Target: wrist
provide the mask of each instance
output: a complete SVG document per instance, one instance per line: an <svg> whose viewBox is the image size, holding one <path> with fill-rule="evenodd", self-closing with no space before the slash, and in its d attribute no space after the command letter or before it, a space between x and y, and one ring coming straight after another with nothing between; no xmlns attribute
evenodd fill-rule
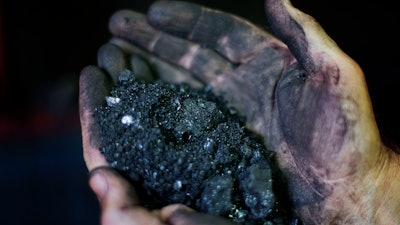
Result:
<svg viewBox="0 0 400 225"><path fill-rule="evenodd" d="M373 213L373 220L375 224L400 224L400 156L390 149L386 147L384 147L379 165L376 169L371 175L375 175L376 183L371 185L373 190L371 198L371 213Z"/></svg>
<svg viewBox="0 0 400 225"><path fill-rule="evenodd" d="M344 224L358 224L356 225L372 224L383 225L400 224L400 155L385 147L380 153L377 161L367 163L363 166L370 169L361 169L365 173L355 175L349 178L338 186L330 197L326 198L325 207L329 209L326 215L320 215L326 219L324 224L329 224L333 222L340 222Z"/></svg>

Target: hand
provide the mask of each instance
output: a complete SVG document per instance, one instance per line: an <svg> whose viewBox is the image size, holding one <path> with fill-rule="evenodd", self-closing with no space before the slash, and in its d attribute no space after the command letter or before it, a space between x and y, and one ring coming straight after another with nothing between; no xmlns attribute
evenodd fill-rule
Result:
<svg viewBox="0 0 400 225"><path fill-rule="evenodd" d="M109 94L111 86L116 82L119 73L124 69L130 67L125 61L124 54L119 48L111 44L106 44L99 49L99 58L98 62L99 66L87 66L82 70L80 78L80 91L79 96L84 156L85 162L90 173L89 184L101 203L102 212L101 225L113 224L124 225L132 225L136 224L143 225L147 224L158 225L194 225L207 224L232 225L232 223L224 219L217 217L197 212L183 205L179 204L170 205L156 211L150 211L140 205L140 201L133 186L122 176L116 171L110 168L106 160L99 150L100 146L100 138L98 125L94 119L93 114L94 110L104 103L104 97ZM140 79L151 80L152 76L147 65L140 57L132 56L132 62L136 72L143 75ZM176 68L163 66L164 75L168 74L169 68L176 75ZM182 72L181 75L189 75ZM162 62L157 63L162 66Z"/></svg>
<svg viewBox="0 0 400 225"><path fill-rule="evenodd" d="M181 204L175 204L167 206L155 211L150 211L140 205L140 201L133 186L122 176L116 171L110 168L108 163L102 154L99 149L101 144L98 124L95 120L93 114L96 108L105 104L104 97L109 95L111 88L117 81L121 71L127 68L134 70L139 79L148 81L152 81L156 75L160 76L165 80L171 82L184 82L189 84L194 87L199 87L203 85L199 82L192 78L188 72L177 67L164 62L132 46L125 46L130 52L135 50L135 54L130 54L128 58L125 52L115 44L107 43L100 48L98 54L98 65L90 65L84 68L81 72L79 84L79 105L82 134L83 153L86 165L90 172L89 181L90 186L100 201L102 211L101 216L101 225L113 224L124 225L144 224L161 225L167 224L172 225L199 225L203 224L232 225L229 220L206 214L197 212ZM153 69L157 69L156 74L153 75L147 63L152 63ZM125 44L120 40L112 40L120 45Z"/></svg>
<svg viewBox="0 0 400 225"><path fill-rule="evenodd" d="M363 224L396 224L400 219L400 199L397 189L399 182L398 155L383 145L374 117L363 73L359 66L334 43L313 18L295 9L289 1L267 0L265 4L266 14L276 36L280 39L235 16L182 2L164 1L155 3L148 12L149 25L141 14L126 10L116 13L110 21L110 29L117 39L111 41L128 53L133 52L148 60L152 66L162 71L175 71L180 75L162 76L176 82L186 81L210 85L215 93L221 95L243 115L247 117L248 126L263 136L266 146L277 153L277 160L288 181L292 201L305 224L328 224L332 223ZM96 148L96 138L85 137L85 133L94 136L83 125L84 145L87 165L91 166L104 163ZM83 124L95 124L87 116L83 116ZM110 73L112 66L103 66ZM117 62L125 61L112 57ZM86 108L82 116L91 109Z"/></svg>
<svg viewBox="0 0 400 225"><path fill-rule="evenodd" d="M167 206L155 211L150 211L140 205L140 201L133 186L121 175L116 171L110 168L107 161L100 152L100 137L98 125L94 119L93 113L96 108L104 104L104 97L108 95L113 84L117 81L119 73L124 69L134 67L137 74L144 75L140 79L149 80L153 80L152 75L146 63L138 56L131 56L132 61L132 65L128 65L124 54L119 48L111 44L106 44L99 49L98 58L98 66L91 65L86 67L81 71L79 100L84 156L85 162L90 174L89 184L101 203L101 225L113 224L124 225L143 225L147 224L158 225L194 225L207 224L232 225L232 223L224 219L217 217L197 212L181 204L175 204ZM184 71L177 73L179 69L167 66L160 61L158 64L163 71L164 75L168 74L168 71L178 74L188 76ZM192 83L195 87L199 83Z"/></svg>
<svg viewBox="0 0 400 225"><path fill-rule="evenodd" d="M97 196L101 205L102 212L101 225L145 225L149 224L154 225L191 225L208 224L229 225L233 225L232 223L217 217L196 212L185 206L180 204L169 205L160 210L150 211L141 206L135 191L128 181L115 171L107 167L99 167L92 170L90 174L90 178L89 182L90 186Z"/></svg>

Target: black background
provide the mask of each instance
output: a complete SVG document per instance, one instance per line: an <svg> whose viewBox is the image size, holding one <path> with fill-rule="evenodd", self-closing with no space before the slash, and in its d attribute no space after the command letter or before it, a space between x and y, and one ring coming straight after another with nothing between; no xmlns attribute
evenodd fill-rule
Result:
<svg viewBox="0 0 400 225"><path fill-rule="evenodd" d="M145 12L152 1L129 0L111 1L51 1L5 0L0 4L3 40L3 50L5 58L5 71L1 73L0 135L0 196L3 200L0 209L1 215L0 224L98 224L98 208L96 200L88 188L86 169L83 164L78 109L78 80L80 71L84 66L96 63L97 48L111 38L108 29L108 20L114 11L124 8ZM400 134L397 130L400 125L398 102L400 103L399 45L397 33L400 23L399 13L393 3L378 4L374 1L339 1L297 0L291 2L297 7L314 17L345 52L358 62L364 71L378 124L385 139L395 144L400 144ZM267 27L263 7L263 1L223 0L192 1L240 15L263 27Z"/></svg>

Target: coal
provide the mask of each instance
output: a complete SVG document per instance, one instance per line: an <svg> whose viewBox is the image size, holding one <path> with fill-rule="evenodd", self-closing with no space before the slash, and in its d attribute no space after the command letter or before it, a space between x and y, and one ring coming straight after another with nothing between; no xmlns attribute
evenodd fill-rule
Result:
<svg viewBox="0 0 400 225"><path fill-rule="evenodd" d="M210 88L194 89L185 84L171 84L159 80L149 83L136 79L132 71L126 70L121 73L119 81L112 89L105 105L96 109L95 116L101 127L101 151L111 166L120 171L137 187L144 205L152 209L159 208L172 203L182 203L202 212L225 217L235 222L246 224L292 224L295 219L290 216L290 208L287 203L284 182L274 161L274 153L266 149L261 138L245 127L245 118L239 116L234 109L228 107L221 97L213 95Z"/></svg>

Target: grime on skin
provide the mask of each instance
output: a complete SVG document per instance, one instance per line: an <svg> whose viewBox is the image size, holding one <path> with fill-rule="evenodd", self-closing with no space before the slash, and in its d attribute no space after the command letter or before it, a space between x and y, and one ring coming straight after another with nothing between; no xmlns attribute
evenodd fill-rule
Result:
<svg viewBox="0 0 400 225"><path fill-rule="evenodd" d="M114 14L110 20L110 31L114 37L109 44L119 46L124 53L140 55L157 69L162 79L199 85L209 85L215 94L221 96L246 119L247 127L263 137L265 146L275 152L278 163L287 180L291 199L298 214L305 224L397 224L400 220L400 196L398 192L400 168L398 155L383 144L376 122L362 69L327 35L315 19L297 9L287 0L265 0L266 16L274 35L234 15L191 3L175 1L159 1L154 3L145 15L129 10L122 10ZM85 147L86 163L90 169L105 162L98 154L98 145ZM91 66L82 71L82 97L91 92L89 83L93 83L89 77L104 76ZM82 121L88 125L83 131L90 130L92 108L87 107L88 103L82 102ZM121 71L127 64L104 64L98 65L113 77L117 76L116 70ZM115 53L103 53L100 58L112 58L117 62L126 62ZM90 134L84 141L90 143ZM95 78L106 83L105 79ZM105 93L96 93L103 97Z"/></svg>

